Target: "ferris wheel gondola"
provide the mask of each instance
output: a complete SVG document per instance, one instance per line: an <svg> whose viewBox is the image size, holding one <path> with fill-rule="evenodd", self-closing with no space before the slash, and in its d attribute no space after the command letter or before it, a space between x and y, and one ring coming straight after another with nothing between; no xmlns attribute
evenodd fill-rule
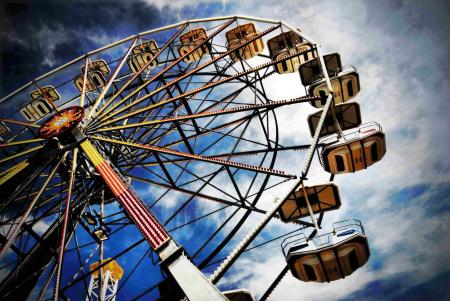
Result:
<svg viewBox="0 0 450 301"><path fill-rule="evenodd" d="M362 226L360 222L356 220L344 220L333 224L333 232L316 236L309 241L303 233L289 237L283 241L282 246L284 254L290 266L293 276L303 281L328 282L344 278L350 275L356 270L366 263L370 255L367 239Z"/></svg>
<svg viewBox="0 0 450 301"><path fill-rule="evenodd" d="M334 174L355 172L367 168L382 159L386 151L385 135L382 130L380 125L374 122L370 123L364 124L355 131L350 131L336 142L323 148L321 152L321 159L325 170ZM327 138L330 139L336 139L334 138ZM326 143L327 139L324 140Z"/></svg>
<svg viewBox="0 0 450 301"><path fill-rule="evenodd" d="M354 97L359 93L360 89L359 76L357 72L355 67L351 66L346 67L340 72L337 75L330 78L331 84L333 88L335 104L337 105L346 102ZM323 79L319 81L312 84L309 88L309 95L321 95L323 100L329 93L326 82ZM312 102L313 106L320 108L324 104L320 102L316 101Z"/></svg>
<svg viewBox="0 0 450 301"><path fill-rule="evenodd" d="M305 187L306 194L300 189L289 195L288 198L283 201L279 211L280 218L285 222L309 216L309 211L307 202L308 201L313 213L316 214L332 210L337 210L341 206L341 202L337 185L331 183L329 184L317 185L309 187Z"/></svg>

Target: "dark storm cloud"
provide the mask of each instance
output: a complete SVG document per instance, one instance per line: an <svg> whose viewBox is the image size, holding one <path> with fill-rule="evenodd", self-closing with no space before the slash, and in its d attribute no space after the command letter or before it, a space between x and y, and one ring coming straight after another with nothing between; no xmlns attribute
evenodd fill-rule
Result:
<svg viewBox="0 0 450 301"><path fill-rule="evenodd" d="M4 1L0 8L0 48L1 52L0 71L0 97L5 95L36 77L68 61L105 44L105 40L123 38L155 27L172 21L168 12L163 17L158 9L140 1L121 1L117 0L103 1L68 1L48 0L46 1Z"/></svg>

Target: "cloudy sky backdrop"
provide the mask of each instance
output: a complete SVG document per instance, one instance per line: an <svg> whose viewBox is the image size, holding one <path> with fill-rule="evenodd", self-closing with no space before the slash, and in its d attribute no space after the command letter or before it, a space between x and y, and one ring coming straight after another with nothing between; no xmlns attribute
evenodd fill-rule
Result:
<svg viewBox="0 0 450 301"><path fill-rule="evenodd" d="M139 32L188 19L214 16L239 14L283 20L298 27L323 45L325 52L339 52L345 64L355 65L359 71L362 89L358 97L364 121L379 121L387 135L387 153L383 161L363 172L336 177L335 181L339 186L344 205L338 212L326 215L323 223L330 224L341 217L354 217L363 221L369 239L372 255L367 265L346 279L327 284L302 283L288 274L270 297L274 300L442 300L450 298L448 287L450 280L450 145L449 70L450 6L447 1L266 1L151 1L54 1L5 1L0 8L0 98L34 78L84 53ZM279 246L271 244L255 253L250 252L241 258L239 264L219 283L224 287L246 287L260 296L285 264L282 256L272 256ZM291 126L298 120L303 120L313 110L294 112L287 108L278 112L284 139L294 139L300 133ZM283 99L292 95L288 81L272 85L271 92ZM311 181L321 182L325 178L316 161ZM291 173L298 174L301 167L300 163L280 166ZM271 223L264 233L280 231L276 223ZM270 205L270 199L276 196L276 191L266 197L266 206Z"/></svg>

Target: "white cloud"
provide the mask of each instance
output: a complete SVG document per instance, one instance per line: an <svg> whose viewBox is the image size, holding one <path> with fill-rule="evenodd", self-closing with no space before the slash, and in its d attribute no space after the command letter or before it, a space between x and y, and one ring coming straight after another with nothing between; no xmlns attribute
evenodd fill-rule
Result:
<svg viewBox="0 0 450 301"><path fill-rule="evenodd" d="M176 10L180 10L185 7L192 7L194 8L201 4L216 3L221 3L224 7L228 2L228 0L208 0L204 1L192 0L176 0L172 1L164 0L160 1L150 0L142 0L145 2L152 5L156 6L159 10L164 10L162 9L168 8Z"/></svg>

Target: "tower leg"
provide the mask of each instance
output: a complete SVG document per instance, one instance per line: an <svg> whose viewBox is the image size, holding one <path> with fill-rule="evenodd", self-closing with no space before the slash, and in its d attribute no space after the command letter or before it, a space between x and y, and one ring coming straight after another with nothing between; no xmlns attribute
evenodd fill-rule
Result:
<svg viewBox="0 0 450 301"><path fill-rule="evenodd" d="M107 291L109 287L111 273L110 270L106 270L103 277L102 282L102 284L100 294L100 301L107 301L106 296Z"/></svg>
<svg viewBox="0 0 450 301"><path fill-rule="evenodd" d="M167 268L178 284L181 288L188 299L194 301L227 301L228 299L209 281L183 253L181 248L179 248L172 239L163 247L157 251L158 254L162 260L161 265Z"/></svg>
<svg viewBox="0 0 450 301"><path fill-rule="evenodd" d="M98 301L99 299L97 293L96 293L98 289L98 278L91 276L91 277L88 290L88 294L86 298L86 301Z"/></svg>

